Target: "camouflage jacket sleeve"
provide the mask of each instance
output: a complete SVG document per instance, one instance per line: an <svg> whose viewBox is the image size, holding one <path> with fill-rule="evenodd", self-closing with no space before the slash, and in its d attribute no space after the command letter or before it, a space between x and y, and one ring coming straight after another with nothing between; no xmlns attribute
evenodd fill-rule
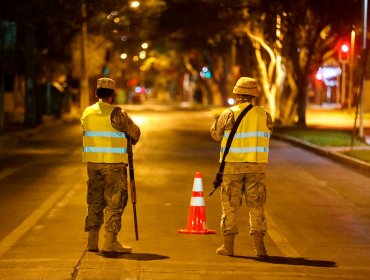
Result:
<svg viewBox="0 0 370 280"><path fill-rule="evenodd" d="M210 130L210 135L211 133L212 138L218 141L222 140L224 133L225 130L231 130L235 122L234 113L230 110L224 110L221 115L217 117ZM267 120L266 121L267 126L271 132L272 134L273 128L273 124L272 119L270 114L266 111Z"/></svg>
<svg viewBox="0 0 370 280"><path fill-rule="evenodd" d="M128 115L123 109L119 107L115 107L112 112L111 115L111 123L114 128L120 131L125 133L127 135L132 139L132 144L135 145L138 141L140 137L141 131L140 133L140 128L136 125Z"/></svg>
<svg viewBox="0 0 370 280"><path fill-rule="evenodd" d="M267 120L267 127L269 128L271 135L273 131L273 123L270 113L269 114L266 110Z"/></svg>
<svg viewBox="0 0 370 280"><path fill-rule="evenodd" d="M231 130L235 122L234 117L232 110L227 109L222 112L221 115L217 116L210 130L210 133L213 139L217 141L221 141L223 137L225 129L226 130Z"/></svg>

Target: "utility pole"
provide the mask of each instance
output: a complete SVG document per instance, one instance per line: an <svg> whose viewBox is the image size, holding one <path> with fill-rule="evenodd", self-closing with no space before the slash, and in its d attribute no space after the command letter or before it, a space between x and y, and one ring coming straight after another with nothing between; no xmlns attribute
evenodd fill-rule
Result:
<svg viewBox="0 0 370 280"><path fill-rule="evenodd" d="M365 79L365 75L364 74L361 83L362 83L360 97L360 115L359 132L359 136L362 140L364 137L364 103L365 99L364 94ZM363 43L362 47L363 51L363 59L367 59L367 56L365 55L366 49L367 29L367 18L368 4L368 0L364 0L363 5ZM364 72L367 69L363 69ZM366 63L363 64L366 65Z"/></svg>
<svg viewBox="0 0 370 280"><path fill-rule="evenodd" d="M81 39L81 64L80 87L80 109L82 110L88 106L90 102L89 97L88 73L87 62L86 64L87 48L87 15L86 0L82 0L81 11L82 18Z"/></svg>
<svg viewBox="0 0 370 280"><path fill-rule="evenodd" d="M353 26L353 30L351 32L350 54L349 61L349 81L348 100L348 110L350 110L352 106L353 98L354 95L353 90L353 75L354 61L354 57L355 51L354 53L355 45L355 31Z"/></svg>

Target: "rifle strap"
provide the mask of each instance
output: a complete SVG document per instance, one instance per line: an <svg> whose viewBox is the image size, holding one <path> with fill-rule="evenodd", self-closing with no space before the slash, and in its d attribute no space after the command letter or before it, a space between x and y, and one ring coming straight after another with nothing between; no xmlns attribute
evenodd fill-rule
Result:
<svg viewBox="0 0 370 280"><path fill-rule="evenodd" d="M250 103L240 114L235 122L229 135L228 138L223 156L219 169L218 173L221 174L223 174L224 169L225 165L225 159L228 153L235 134L240 123L243 118L253 107L252 103L251 105Z"/></svg>

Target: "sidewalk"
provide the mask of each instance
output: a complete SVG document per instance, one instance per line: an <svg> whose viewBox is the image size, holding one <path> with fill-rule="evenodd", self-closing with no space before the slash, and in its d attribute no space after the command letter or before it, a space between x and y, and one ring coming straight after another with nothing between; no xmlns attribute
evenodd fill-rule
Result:
<svg viewBox="0 0 370 280"><path fill-rule="evenodd" d="M74 122L79 122L80 116L80 111L76 108L72 108L70 112L65 114L60 118L56 118L53 116L47 115L43 116L43 124L40 125L34 128L22 128L23 122L23 117L18 120L12 120L17 127L12 130L7 130L2 134L0 134L0 155L8 150L16 147L22 139L28 138L39 133L48 127L57 126L63 123Z"/></svg>
<svg viewBox="0 0 370 280"><path fill-rule="evenodd" d="M321 147L298 138L273 132L272 138L287 142L336 161L352 168L370 177L370 163L365 162L343 154L342 152L350 150L351 146L341 147ZM306 114L306 122L308 127L316 128L346 130L352 130L354 126L355 116L355 111L350 111L333 108L313 107L308 107ZM367 144L370 144L370 113L366 113L363 120L364 128L364 137ZM370 147L363 146L361 147L353 147L353 149L370 149ZM359 116L357 116L356 128L358 129L359 125Z"/></svg>
<svg viewBox="0 0 370 280"><path fill-rule="evenodd" d="M357 171L367 176L370 176L370 163L369 163L347 156L341 152L345 151L350 149L350 147L321 147L300 139L293 137L277 133L273 133L272 138L275 139L288 142L294 145L305 149L338 162L345 165L355 169ZM370 150L370 146L365 148ZM365 149L363 146L361 149Z"/></svg>

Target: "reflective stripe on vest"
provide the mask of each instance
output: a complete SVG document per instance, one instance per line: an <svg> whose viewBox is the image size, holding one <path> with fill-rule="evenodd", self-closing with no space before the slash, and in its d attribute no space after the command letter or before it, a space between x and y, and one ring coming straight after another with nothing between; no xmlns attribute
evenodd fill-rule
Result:
<svg viewBox="0 0 370 280"><path fill-rule="evenodd" d="M268 152L269 150L269 148L267 147L247 147L235 148L231 147L229 150L229 153L249 153L253 152L260 153ZM222 153L223 153L225 149L223 146L221 149Z"/></svg>
<svg viewBox="0 0 370 280"><path fill-rule="evenodd" d="M124 133L114 129L111 124L110 115L114 107L114 106L103 102L99 102L85 109L81 121L84 129L83 138L83 162L106 163L128 163L127 146L127 141L126 136Z"/></svg>
<svg viewBox="0 0 370 280"><path fill-rule="evenodd" d="M234 139L238 138L242 138L259 137L265 137L270 138L270 133L268 132L264 132L258 131L256 132L245 132L237 133L234 135ZM224 135L224 137L228 138L230 133L231 132L225 132Z"/></svg>
<svg viewBox="0 0 370 280"><path fill-rule="evenodd" d="M118 148L100 147L84 147L83 150L84 152L91 153L109 153L122 154L127 153L127 149L125 148Z"/></svg>
<svg viewBox="0 0 370 280"><path fill-rule="evenodd" d="M234 137L230 148L225 160L227 162L245 162L264 163L268 162L269 143L270 131L267 126L267 117L264 108L255 105L248 113L241 122ZM224 131L224 136L221 143L220 158L220 162L221 162L226 146L227 140L230 134L230 130ZM250 104L246 103L243 103L230 108L234 114L234 119L236 119L244 108Z"/></svg>
<svg viewBox="0 0 370 280"><path fill-rule="evenodd" d="M97 136L104 137L121 138L126 138L125 134L123 132L119 132L113 131L115 132L99 131L84 131L83 135L89 137L99 137Z"/></svg>

